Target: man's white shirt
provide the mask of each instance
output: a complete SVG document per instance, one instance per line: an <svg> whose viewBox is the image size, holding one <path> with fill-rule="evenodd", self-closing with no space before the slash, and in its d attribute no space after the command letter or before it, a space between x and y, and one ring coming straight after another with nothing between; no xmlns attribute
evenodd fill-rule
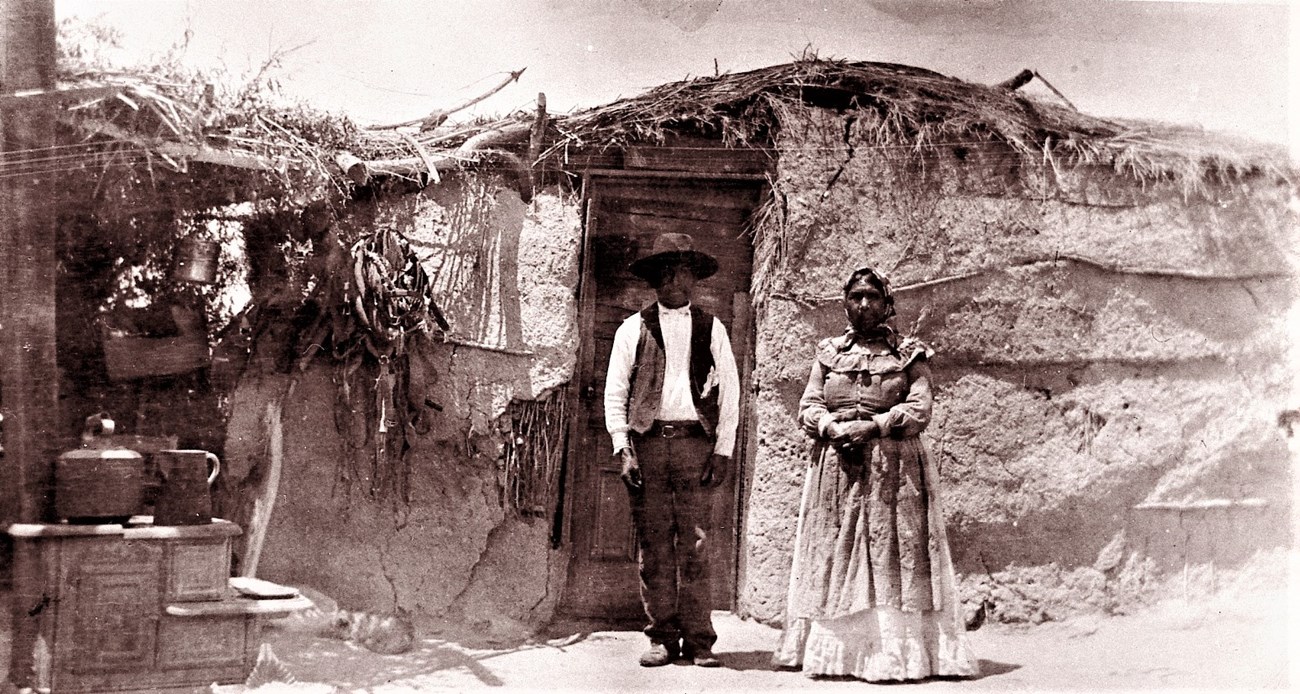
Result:
<svg viewBox="0 0 1300 694"><path fill-rule="evenodd" d="M660 407L655 419L670 421L689 421L699 419L690 390L689 359L691 328L690 304L673 310L659 304L658 309L664 342L665 370ZM642 327L642 316L637 312L628 317L616 331L607 375L604 399L607 429L610 433L615 453L629 445L628 404L630 392L630 380ZM705 395L711 387L718 387L719 416L714 453L726 456L733 455L739 412L739 377L728 334L720 321L714 316L711 333L710 346L714 362L712 375L705 387Z"/></svg>

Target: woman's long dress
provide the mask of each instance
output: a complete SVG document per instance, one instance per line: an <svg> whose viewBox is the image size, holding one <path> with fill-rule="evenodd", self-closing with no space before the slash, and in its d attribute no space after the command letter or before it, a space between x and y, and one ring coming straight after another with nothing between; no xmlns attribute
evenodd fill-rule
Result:
<svg viewBox="0 0 1300 694"><path fill-rule="evenodd" d="M976 676L979 663L969 648L960 614L942 512L937 494L938 476L918 436L929 422L932 404L927 359L930 351L919 343L888 338L860 338L851 333L822 342L800 405L800 424L815 440L812 463L805 476L786 612L786 626L773 659L777 666L800 667L807 676L846 675L870 681L919 679L932 676ZM839 449L825 438L826 426L833 422L872 418L883 434L860 448Z"/></svg>

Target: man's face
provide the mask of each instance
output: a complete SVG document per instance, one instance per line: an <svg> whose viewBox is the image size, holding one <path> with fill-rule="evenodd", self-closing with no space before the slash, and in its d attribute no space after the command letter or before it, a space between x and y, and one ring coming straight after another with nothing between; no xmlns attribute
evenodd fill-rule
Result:
<svg viewBox="0 0 1300 694"><path fill-rule="evenodd" d="M659 302L667 308L677 308L690 303L697 280L692 270L685 264L680 262L666 265L663 269L654 288Z"/></svg>

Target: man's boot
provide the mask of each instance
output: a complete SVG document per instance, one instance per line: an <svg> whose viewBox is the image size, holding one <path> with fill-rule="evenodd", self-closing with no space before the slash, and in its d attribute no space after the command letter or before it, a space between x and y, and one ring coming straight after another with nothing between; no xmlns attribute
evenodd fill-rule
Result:
<svg viewBox="0 0 1300 694"><path fill-rule="evenodd" d="M643 653L639 659L639 664L643 667L655 667L667 665L679 655L679 647L675 644L652 643L650 649Z"/></svg>
<svg viewBox="0 0 1300 694"><path fill-rule="evenodd" d="M695 648L685 645L682 649L682 658L691 662L695 665L701 667L718 667L722 664L710 648Z"/></svg>

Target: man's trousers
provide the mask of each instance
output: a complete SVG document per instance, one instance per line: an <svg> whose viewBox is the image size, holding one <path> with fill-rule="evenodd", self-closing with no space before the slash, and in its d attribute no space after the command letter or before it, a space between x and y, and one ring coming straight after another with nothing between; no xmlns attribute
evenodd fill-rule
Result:
<svg viewBox="0 0 1300 694"><path fill-rule="evenodd" d="M669 438L653 435L657 428L646 435L632 435L644 485L641 492L629 492L633 519L637 535L641 598L649 620L645 632L652 642L675 646L680 637L686 653L710 650L717 638L711 622L711 587L709 567L709 547L713 489L701 487L700 477L713 448L712 442L702 435Z"/></svg>

